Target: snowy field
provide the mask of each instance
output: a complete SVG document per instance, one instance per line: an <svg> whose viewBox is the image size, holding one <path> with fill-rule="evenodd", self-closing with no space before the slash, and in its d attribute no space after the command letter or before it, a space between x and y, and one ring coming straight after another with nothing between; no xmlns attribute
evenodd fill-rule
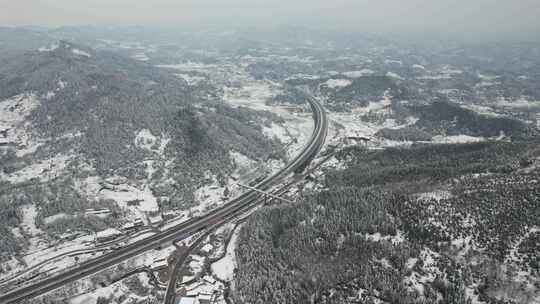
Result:
<svg viewBox="0 0 540 304"><path fill-rule="evenodd" d="M236 228L226 249L225 257L216 262L211 265L212 272L220 279L224 281L232 281L234 274L234 270L236 267L236 261L235 250L237 243L238 239L238 235L241 229L241 225Z"/></svg>
<svg viewBox="0 0 540 304"><path fill-rule="evenodd" d="M39 99L35 94L29 93L15 96L6 100L0 101L0 131L6 131L6 136L0 139L2 142L15 146L16 150L16 155L19 157L35 152L38 147L42 144L39 139L33 137L30 130L32 125L27 120L27 118L31 113L35 109L41 104Z"/></svg>

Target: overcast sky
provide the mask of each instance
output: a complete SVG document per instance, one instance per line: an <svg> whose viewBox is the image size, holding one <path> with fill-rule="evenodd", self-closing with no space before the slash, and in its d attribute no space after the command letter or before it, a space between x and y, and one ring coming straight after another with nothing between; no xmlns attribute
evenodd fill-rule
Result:
<svg viewBox="0 0 540 304"><path fill-rule="evenodd" d="M209 27L214 26L232 27L253 26L267 27L277 25L298 25L318 28L348 28L369 31L441 31L458 32L463 30L479 32L505 31L503 32L539 30L540 26L540 0L0 0L0 25L7 25L135 25Z"/></svg>

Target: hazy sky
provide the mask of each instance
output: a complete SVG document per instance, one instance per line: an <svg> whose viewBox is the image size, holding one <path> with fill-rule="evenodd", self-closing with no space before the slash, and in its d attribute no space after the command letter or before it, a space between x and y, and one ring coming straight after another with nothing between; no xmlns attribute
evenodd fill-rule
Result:
<svg viewBox="0 0 540 304"><path fill-rule="evenodd" d="M527 31L540 29L540 0L0 0L0 25L137 25L210 27L215 26L231 27L246 26L301 25L310 27L333 28L351 28L369 31L437 31L441 30L453 32L464 30L485 32L500 31Z"/></svg>

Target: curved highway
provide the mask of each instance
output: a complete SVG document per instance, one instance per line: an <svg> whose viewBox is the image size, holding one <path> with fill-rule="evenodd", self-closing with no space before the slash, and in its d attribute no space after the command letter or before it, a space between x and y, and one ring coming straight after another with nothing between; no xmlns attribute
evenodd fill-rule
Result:
<svg viewBox="0 0 540 304"><path fill-rule="evenodd" d="M47 293L67 284L86 277L118 264L143 253L158 247L162 244L174 241L178 236L196 233L214 225L240 212L246 207L254 203L260 197L259 193L253 190L249 190L220 207L213 210L203 216L194 218L162 231L145 239L135 242L117 250L80 264L76 267L54 275L41 281L23 286L0 296L0 303L16 303ZM326 138L328 125L326 114L321 104L315 99L309 99L315 125L313 132L306 146L287 166L258 183L254 188L264 191L281 182L290 174L302 171L307 167L320 151L324 144Z"/></svg>

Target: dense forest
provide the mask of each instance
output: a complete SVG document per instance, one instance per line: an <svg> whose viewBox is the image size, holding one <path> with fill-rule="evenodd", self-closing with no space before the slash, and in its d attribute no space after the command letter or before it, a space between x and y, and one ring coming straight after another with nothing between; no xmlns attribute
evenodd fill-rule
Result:
<svg viewBox="0 0 540 304"><path fill-rule="evenodd" d="M477 113L471 110L465 109L447 100L443 99L424 106L413 106L411 110L419 119L415 126L422 130L447 135L455 135L464 134L472 136L495 137L501 134L515 138L526 138L532 136L538 135L538 131L521 121L506 117L493 117Z"/></svg>
<svg viewBox="0 0 540 304"><path fill-rule="evenodd" d="M471 296L489 303L516 303L531 295L526 283L514 282L517 273L526 273L537 278L540 270L538 231L532 228L540 226L539 157L538 143L487 142L472 144L450 145L425 145L376 151L353 148L341 152L337 157L348 164L344 170L329 169L324 178L325 191L306 192L297 205L278 205L264 209L250 219L242 230L237 255L239 264L235 283L234 300L243 303L470 303Z"/></svg>

